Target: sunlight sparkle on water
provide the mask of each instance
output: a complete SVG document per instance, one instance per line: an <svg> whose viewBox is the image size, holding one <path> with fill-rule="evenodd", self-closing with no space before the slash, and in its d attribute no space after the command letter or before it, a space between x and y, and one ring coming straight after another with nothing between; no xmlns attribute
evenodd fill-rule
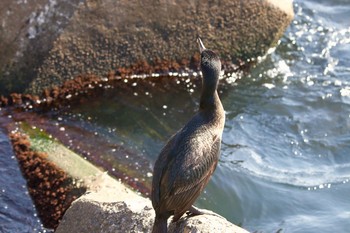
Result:
<svg viewBox="0 0 350 233"><path fill-rule="evenodd" d="M262 85L268 89L276 88L275 87L275 85L271 83L265 83Z"/></svg>
<svg viewBox="0 0 350 233"><path fill-rule="evenodd" d="M327 188L330 189L332 185L333 184L329 183L327 184L321 184L317 186L312 187L308 187L307 190L311 191L312 190L323 189Z"/></svg>

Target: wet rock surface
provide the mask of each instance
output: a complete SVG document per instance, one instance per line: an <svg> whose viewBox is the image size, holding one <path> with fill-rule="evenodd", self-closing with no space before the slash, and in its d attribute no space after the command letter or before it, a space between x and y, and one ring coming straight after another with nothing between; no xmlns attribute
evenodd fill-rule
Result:
<svg viewBox="0 0 350 233"><path fill-rule="evenodd" d="M118 178L137 190L149 192L147 188L130 177L141 177L136 175L133 168L129 167L125 168L129 165L128 161L121 161L118 165L118 169L112 169L110 164L106 164L105 160L98 157L99 153L105 153L102 148L110 147L103 141L100 143L96 142L98 146L94 146L85 139L93 137L82 130L72 129L65 125L66 131L61 131L56 125L53 121L46 118L42 115L38 115L32 112L27 112L23 109L10 107L0 112L0 127L11 133L9 135L18 164L23 176L27 182L27 187L29 194L32 199L42 224L45 228L52 229L56 228L64 213L74 200L86 192L99 174L103 173L99 166L111 171L111 175ZM92 147L97 151L91 151L92 155L87 157L82 158L71 150L63 145L60 140L68 145L67 141L73 139L79 141L76 146L82 150ZM119 147L118 152L113 155L121 153L124 159L126 154L135 159L131 152ZM85 160L88 159L95 162L95 166ZM138 164L142 164L142 158L138 157ZM124 168L124 174L119 168ZM69 139L65 136L69 133ZM130 179L123 179L128 176ZM147 169L149 165L147 161ZM141 173L143 169L139 169ZM112 183L115 181L110 179Z"/></svg>
<svg viewBox="0 0 350 233"><path fill-rule="evenodd" d="M62 84L64 80L71 79L81 74L92 74L103 77L119 68L136 67L138 63L153 66L160 61L179 64L187 64L197 49L195 39L197 35L201 35L206 44L210 44L212 49L219 51L223 59L239 63L264 54L270 47L274 46L293 17L292 1L287 0L281 1L264 0L260 1L180 1L114 1L110 0L96 1L89 0L83 1L10 1L6 0L1 3L3 9L0 14L5 20L0 30L7 33L1 33L1 57L0 92L7 94L13 92L41 93L44 88ZM178 65L173 65L172 69L177 69Z"/></svg>
<svg viewBox="0 0 350 233"><path fill-rule="evenodd" d="M28 108L22 108L18 106L4 109L3 116L0 115L0 127L6 128L8 132L19 132L28 136L27 143L32 144L29 149L34 153L39 152L48 155L47 158L58 167L69 172L70 175L86 184L86 180L91 178L83 176L85 175L89 176L93 174L83 174L73 175L83 168L87 170L91 170L82 164L87 160L94 164L94 166L101 168L130 187L146 196L150 194L150 179L149 175L152 172L149 161L132 149L127 148L120 144L112 142L89 130L56 120L51 119L52 115L55 115L54 111L45 111L47 106L41 107L28 111ZM56 108L53 106L61 106L62 102L51 102L52 106L47 109ZM75 171L71 171L74 167L72 163L80 165ZM76 159L72 161L72 157L78 157L85 161L79 161Z"/></svg>

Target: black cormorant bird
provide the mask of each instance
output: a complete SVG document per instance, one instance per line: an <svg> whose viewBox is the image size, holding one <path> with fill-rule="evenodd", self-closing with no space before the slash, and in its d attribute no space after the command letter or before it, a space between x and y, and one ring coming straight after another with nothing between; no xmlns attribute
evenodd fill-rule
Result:
<svg viewBox="0 0 350 233"><path fill-rule="evenodd" d="M180 219L183 214L187 212L193 216L202 213L192 205L203 190L207 184L217 165L220 153L221 139L225 121L225 113L217 92L217 88L221 69L221 63L219 57L212 51L205 48L200 38L197 39L201 55L201 68L203 77L202 82L202 90L200 100L200 106L198 112L191 118L187 124L174 135L169 140L160 153L155 163L153 175L151 200L156 215L152 233L163 233L167 232L167 219L174 214L173 221L175 222Z"/></svg>

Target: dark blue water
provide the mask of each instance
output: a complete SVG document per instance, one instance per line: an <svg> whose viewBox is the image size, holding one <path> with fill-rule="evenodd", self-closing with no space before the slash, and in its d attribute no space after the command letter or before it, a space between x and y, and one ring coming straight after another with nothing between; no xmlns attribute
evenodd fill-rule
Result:
<svg viewBox="0 0 350 233"><path fill-rule="evenodd" d="M12 147L5 133L0 128L0 206L0 232L22 233L27 232L45 232L41 225L40 221L37 217L35 209L28 193L26 185L26 181L22 178L17 162L12 151Z"/></svg>
<svg viewBox="0 0 350 233"><path fill-rule="evenodd" d="M223 136L222 155L217 169L205 192L197 202L197 206L214 210L234 223L238 224L251 231L266 232L349 232L350 226L350 42L350 1L317 1L294 1L296 16L274 52L261 59L248 75L234 75L226 74L220 85L220 94L226 113L226 123ZM169 136L179 129L193 114L198 106L199 82L195 77L178 77L160 83L155 81L129 80L127 84L133 90L132 95L125 95L122 91L114 90L107 91L100 99L91 100L88 104L73 108L62 114L63 122L96 132L99 136L131 149L144 156L153 164L160 150ZM13 175L1 177L0 191L5 190L0 197L1 222L5 219L8 227L22 229L40 229L26 191L19 182L10 183L8 176L21 179L5 135L0 135L1 148L0 153L6 155L0 169L13 169ZM27 204L19 205L11 204L10 196L5 194L12 188L21 196L15 199L27 200ZM6 205L8 211L3 210Z"/></svg>

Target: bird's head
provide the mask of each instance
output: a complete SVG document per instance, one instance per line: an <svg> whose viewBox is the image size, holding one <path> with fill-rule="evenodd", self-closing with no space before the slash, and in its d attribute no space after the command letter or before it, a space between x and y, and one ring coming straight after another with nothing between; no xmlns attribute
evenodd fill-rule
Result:
<svg viewBox="0 0 350 233"><path fill-rule="evenodd" d="M198 36L197 41L201 55L201 61L200 63L203 76L203 80L204 84L213 85L215 85L215 89L216 88L219 78L221 70L221 64L219 56L214 52L212 50L206 49L201 39Z"/></svg>

